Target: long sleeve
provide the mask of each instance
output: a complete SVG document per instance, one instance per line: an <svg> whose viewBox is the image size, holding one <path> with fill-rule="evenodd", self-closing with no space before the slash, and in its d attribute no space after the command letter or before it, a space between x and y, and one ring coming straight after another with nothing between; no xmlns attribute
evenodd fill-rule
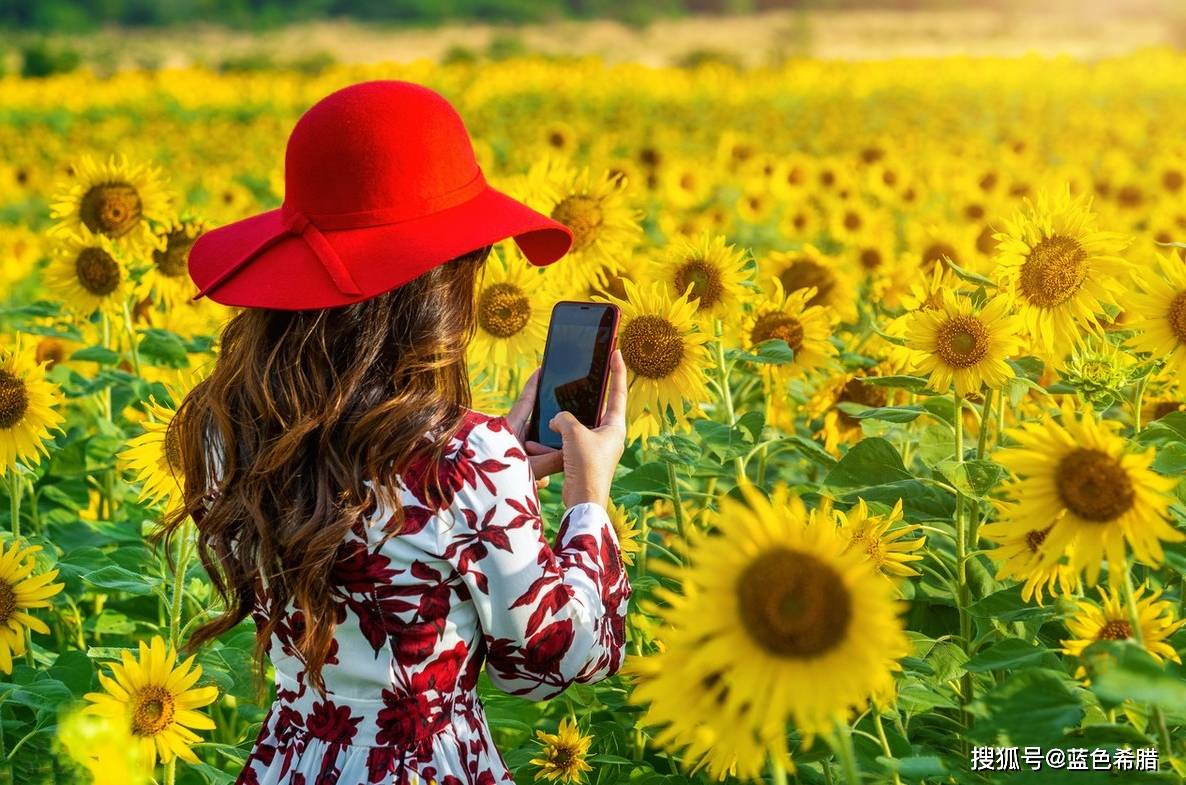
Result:
<svg viewBox="0 0 1186 785"><path fill-rule="evenodd" d="M510 693L537 700L557 695L573 682L593 683L614 674L621 664L625 642L625 618L631 589L619 555L617 538L605 509L597 503L577 504L565 511L554 550L546 540L533 473L521 445L502 418L495 418L472 429L463 448L463 472L451 505L452 526L445 532L442 553L462 579L476 607L487 648L487 672L497 686Z"/></svg>

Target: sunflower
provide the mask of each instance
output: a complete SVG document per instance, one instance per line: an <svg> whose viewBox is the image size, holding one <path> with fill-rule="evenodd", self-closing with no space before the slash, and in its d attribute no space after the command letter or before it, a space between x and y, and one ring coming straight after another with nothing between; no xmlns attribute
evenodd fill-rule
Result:
<svg viewBox="0 0 1186 785"><path fill-rule="evenodd" d="M491 255L485 263L477 296L476 316L477 326L473 341L473 354L484 362L502 368L514 367L527 358L534 361L543 349L546 336L551 298L543 276L530 266L513 243L504 243L499 246L500 253Z"/></svg>
<svg viewBox="0 0 1186 785"><path fill-rule="evenodd" d="M55 257L45 272L45 284L60 297L71 310L84 317L88 317L97 310L110 314L120 313L131 292L131 282L121 254L110 239L100 234L93 234L84 227L78 232L63 236L55 246Z"/></svg>
<svg viewBox="0 0 1186 785"><path fill-rule="evenodd" d="M1140 293L1126 294L1126 326L1136 331L1130 343L1134 349L1150 352L1154 357L1165 359L1170 372L1180 376L1186 375L1186 265L1159 254L1156 258L1156 263L1133 272Z"/></svg>
<svg viewBox="0 0 1186 785"><path fill-rule="evenodd" d="M759 260L759 277L764 282L773 277L777 278L785 292L792 293L799 290L815 289L806 304L829 307L844 322L856 321L857 313L856 281L841 259L824 255L813 245L807 244L795 251L773 252Z"/></svg>
<svg viewBox="0 0 1186 785"><path fill-rule="evenodd" d="M746 482L739 487L746 503L724 496L711 533L691 529L685 558L684 566L662 568L680 581L682 593L665 588L657 589L666 647L664 653L631 660L629 671L637 681L629 701L645 705L643 723L661 727L654 738L660 747L684 749L684 764L696 768L706 766L718 778L734 767L737 778L758 779L768 757L789 768L786 725L789 720L809 740L886 688L909 649L892 583L879 576L864 555L851 549L835 526L811 525L802 503L779 485L769 501Z"/></svg>
<svg viewBox="0 0 1186 785"><path fill-rule="evenodd" d="M184 477L180 457L180 447L174 434L170 434L169 427L176 413L175 408L158 403L155 399L146 404L151 418L143 423L144 433L131 439L121 454L142 484L139 500L152 505L163 503L171 511L182 499L182 481Z"/></svg>
<svg viewBox="0 0 1186 785"><path fill-rule="evenodd" d="M781 339L795 354L791 362L780 365L761 365L761 372L769 383L781 383L789 379L807 376L824 367L836 356L837 350L830 340L835 324L834 312L830 308L811 304L815 293L814 287L786 292L779 278L771 278L766 281L768 287L754 303L754 307L736 324L741 329L736 341L744 349L750 350L768 340Z"/></svg>
<svg viewBox="0 0 1186 785"><path fill-rule="evenodd" d="M154 766L158 757L165 764L177 758L196 764L199 760L189 747L201 738L191 729L208 730L215 728L214 721L195 710L213 702L219 696L216 686L193 687L201 676L202 668L193 664L195 657L191 656L180 664L176 664L177 654L160 636L154 636L150 644L140 641L138 659L128 650L121 651L121 663L110 665L112 675L98 674L104 692L86 693L87 712L127 723L136 738L144 759Z"/></svg>
<svg viewBox="0 0 1186 785"><path fill-rule="evenodd" d="M679 296L690 288L699 315L705 317L725 317L736 312L745 293L745 284L748 279L746 254L726 244L724 236L705 233L694 239L680 237L674 240L655 264L655 278L667 284L672 295Z"/></svg>
<svg viewBox="0 0 1186 785"><path fill-rule="evenodd" d="M1008 520L991 522L981 527L980 534L996 546L988 551L989 557L998 564L997 580L1011 579L1023 582L1021 593L1023 601L1028 602L1032 599L1042 606L1044 590L1053 597L1071 594L1079 589L1080 583L1078 576L1061 558L1047 559L1044 550L1047 537L1052 525L1027 529L1022 526L1014 526Z"/></svg>
<svg viewBox="0 0 1186 785"><path fill-rule="evenodd" d="M1107 307L1119 308L1115 294L1124 289L1128 264L1116 254L1128 244L1122 235L1098 230L1087 197L1072 198L1067 187L1051 195L1045 191L1040 194L1036 204L1027 199L1023 210L1015 214L994 237L998 242L996 264L997 281L1015 301L1029 338L1040 355L1058 362L1081 341L1085 329L1098 331L1101 327L1098 315Z"/></svg>
<svg viewBox="0 0 1186 785"><path fill-rule="evenodd" d="M190 250L205 228L204 222L196 219L186 218L163 225L158 234L163 247L154 248L151 255L153 263L142 276L137 289L137 298L142 299L154 297L168 308L192 297L197 291L188 275L188 257Z"/></svg>
<svg viewBox="0 0 1186 785"><path fill-rule="evenodd" d="M941 393L947 392L954 382L956 393L961 396L979 391L984 385L997 390L1015 375L1005 359L1020 351L1019 324L1017 318L1008 314L1009 302L1004 298L992 298L978 310L969 298L945 290L941 296L940 307L934 310L919 310L912 314L907 325L908 346L916 352L913 362L914 371L927 374L929 388Z"/></svg>
<svg viewBox="0 0 1186 785"><path fill-rule="evenodd" d="M37 565L33 555L41 550L41 546L23 546L20 541L12 541L7 547L0 542L0 671L11 675L14 655L20 656L25 653L27 631L47 634L51 631L45 623L27 612L32 609L51 607L49 599L61 591L65 584L52 582L58 575L56 568L35 576L31 574Z"/></svg>
<svg viewBox="0 0 1186 785"><path fill-rule="evenodd" d="M162 222L167 214L170 199L162 188L158 170L151 166L130 164L125 157L112 155L105 164L85 155L74 168L73 181L54 198L51 205L51 215L57 222L52 231L75 235L82 229L141 251L159 247L160 240L154 234L150 222Z"/></svg>
<svg viewBox="0 0 1186 785"><path fill-rule="evenodd" d="M925 547L925 536L903 538L917 533L921 527L914 525L896 525L903 519L903 507L901 498L889 513L882 515L870 515L866 502L858 497L858 504L848 511L835 511L835 517L843 536L849 543L849 548L864 553L879 573L893 577L906 577L920 575L907 563L921 560L922 556L913 552Z"/></svg>
<svg viewBox="0 0 1186 785"><path fill-rule="evenodd" d="M590 264L620 259L631 251L641 235L638 213L627 203L624 179L607 176L593 177L588 168L574 169L554 159L545 159L531 168L524 187L529 195L528 202L535 208L568 227L573 232L573 244L565 265L572 274L586 280L592 272Z"/></svg>
<svg viewBox="0 0 1186 785"><path fill-rule="evenodd" d="M539 729L536 733L538 739L543 745L538 757L530 760L531 764L539 767L534 779L543 779L568 783L575 783L581 781L583 773L593 769L585 760L593 737L583 735L576 723L564 717L559 723L557 733L551 734Z"/></svg>
<svg viewBox="0 0 1186 785"><path fill-rule="evenodd" d="M1102 586L1099 590L1102 603L1098 604L1086 598L1078 602L1076 613L1065 623L1073 638L1062 641L1064 654L1079 657L1088 646L1100 640L1127 640L1136 638L1128 608L1119 590L1115 588L1105 590ZM1144 597L1146 586L1140 586L1133 593L1142 647L1158 662L1168 659L1181 664L1181 658L1167 639L1186 624L1186 620L1174 620L1174 602L1160 599L1162 591L1157 590ZM1084 669L1080 668L1077 676L1084 675Z"/></svg>
<svg viewBox="0 0 1186 785"><path fill-rule="evenodd" d="M1017 502L1004 510L996 540L1050 525L1038 555L1041 567L1049 567L1065 557L1074 575L1085 569L1088 584L1096 584L1104 557L1113 569L1125 563L1127 542L1138 560L1156 566L1163 560L1162 541L1180 541L1186 538L1165 519L1177 479L1156 474L1151 469L1154 449L1139 453L1129 452L1116 422L1098 419L1090 410L1078 417L1070 400L1063 403L1061 424L1048 418L1040 423L1025 423L1006 432L1015 445L998 450L995 459L1016 476L1004 485L1004 496Z"/></svg>
<svg viewBox="0 0 1186 785"><path fill-rule="evenodd" d="M593 299L615 304L622 311L617 341L629 373L628 434L631 440L653 436L666 426L669 412L679 428L689 428L689 416L696 416L700 402L710 400L706 372L712 362L704 345L710 338L696 329L696 305L687 292L673 299L661 281L640 287L627 279L624 283L626 299L607 296ZM693 411L690 415L685 408L690 404Z"/></svg>
<svg viewBox="0 0 1186 785"><path fill-rule="evenodd" d="M55 410L62 400L57 386L46 378L45 370L49 360L38 362L34 353L26 349L20 336L13 345L0 349L0 473L6 474L20 461L29 465L38 463L41 454L49 455L44 443L65 418Z"/></svg>
<svg viewBox="0 0 1186 785"><path fill-rule="evenodd" d="M630 566L634 564L636 554L642 550L642 544L639 540L641 533L633 516L628 515L625 508L611 501L607 509L611 523L617 536L619 548L622 560L625 565Z"/></svg>
<svg viewBox="0 0 1186 785"><path fill-rule="evenodd" d="M90 776L91 785L144 785L149 782L149 769L140 758L141 748L136 744L130 730L124 723L86 713L82 711L73 711L58 724L58 741L68 756L85 768Z"/></svg>

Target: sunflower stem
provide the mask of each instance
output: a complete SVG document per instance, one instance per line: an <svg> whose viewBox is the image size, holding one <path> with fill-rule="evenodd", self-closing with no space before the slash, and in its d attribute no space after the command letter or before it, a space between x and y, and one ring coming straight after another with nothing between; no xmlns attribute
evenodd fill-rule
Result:
<svg viewBox="0 0 1186 785"><path fill-rule="evenodd" d="M115 521L115 470L113 466L104 471L103 499L106 516L106 520ZM104 416L110 425L114 423L114 415L111 385L107 385L103 390L101 400ZM110 316L106 311L101 310L102 344L107 350L112 350L112 340Z"/></svg>
<svg viewBox="0 0 1186 785"><path fill-rule="evenodd" d="M716 361L722 397L725 408L728 426L731 432L736 426L736 418L734 404L729 382L729 373L724 354L723 327L720 319L715 319L714 324ZM745 465L740 455L733 459L738 482L746 480Z"/></svg>
<svg viewBox="0 0 1186 785"><path fill-rule="evenodd" d="M984 402L981 413L980 420L980 425L977 442L976 459L981 461L984 457L987 449L988 433L990 429L993 409L994 391L990 389L984 392Z"/></svg>
<svg viewBox="0 0 1186 785"><path fill-rule="evenodd" d="M1135 384L1132 406L1133 406L1133 417L1134 427L1133 434L1134 436L1140 432L1142 427L1142 415L1141 411L1147 376L1142 376Z"/></svg>
<svg viewBox="0 0 1186 785"><path fill-rule="evenodd" d="M175 785L176 779L176 757L165 764L164 785Z"/></svg>
<svg viewBox="0 0 1186 785"><path fill-rule="evenodd" d="M131 356L134 371L137 376L141 376L141 366L134 326L128 300L125 300L122 305L125 327L128 336Z"/></svg>
<svg viewBox="0 0 1186 785"><path fill-rule="evenodd" d="M873 722L885 756L890 760L894 760L894 756L891 748L880 715L875 706L872 712ZM893 776L894 785L902 785L900 777L896 769L895 770Z"/></svg>
<svg viewBox="0 0 1186 785"><path fill-rule="evenodd" d="M668 460L665 463L667 471L669 485L671 492L677 528L681 538L686 545L688 542L686 526L682 504L682 499L676 474L674 463Z"/></svg>
<svg viewBox="0 0 1186 785"><path fill-rule="evenodd" d="M769 759L769 768L772 785L787 785L787 773L785 768L782 763L775 758L772 754Z"/></svg>
<svg viewBox="0 0 1186 785"><path fill-rule="evenodd" d="M11 528L14 538L19 540L21 536L20 516L21 496L23 488L18 472L17 465L14 464L7 473L8 489L10 501Z"/></svg>
<svg viewBox="0 0 1186 785"><path fill-rule="evenodd" d="M837 720L835 724L835 752L841 765L847 785L860 785L861 781L859 769L856 762L850 727L845 721Z"/></svg>
<svg viewBox="0 0 1186 785"><path fill-rule="evenodd" d="M954 524L956 532L956 556L958 611L960 637L965 655L970 658L973 652L971 619L968 609L971 603L970 589L967 576L968 538L968 526L970 521L965 514L965 499L963 493L956 487L956 502ZM963 398L957 390L953 393L954 407L955 456L957 466L964 462L962 415ZM971 672L965 671L961 679L961 721L965 728L970 727L971 719L968 707L972 700L974 687ZM961 743L967 755L967 740L961 737Z"/></svg>
<svg viewBox="0 0 1186 785"><path fill-rule="evenodd" d="M188 524L181 528L182 538L178 548L178 556L175 571L170 619L170 641L175 650L180 646L180 626L185 575L190 555L190 528Z"/></svg>

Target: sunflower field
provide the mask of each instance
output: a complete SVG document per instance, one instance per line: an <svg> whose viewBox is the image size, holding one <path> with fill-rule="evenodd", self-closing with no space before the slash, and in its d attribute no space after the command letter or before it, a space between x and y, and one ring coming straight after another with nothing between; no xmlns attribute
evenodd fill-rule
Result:
<svg viewBox="0 0 1186 785"><path fill-rule="evenodd" d="M1186 385L1186 167L1186 55L1153 50L1100 62L1039 58L824 62L804 59L746 71L715 63L668 69L551 58L222 74L200 69L0 80L0 705L0 783L233 783L273 696L254 680L250 621L195 653L183 649L189 632L220 609L187 537L166 548L152 539L158 520L178 500L178 448L164 436L175 406L212 366L227 308L192 297L186 252L203 230L280 204L284 141L297 117L320 97L351 82L399 77L436 88L461 111L491 182L574 229L574 251L559 264L537 270L505 242L485 265L470 356L475 409L503 414L539 360L553 302L605 298L622 307L619 341L630 375L629 444L615 483L611 513L633 584L626 665L612 679L537 704L481 689L502 754L519 782L659 783L1179 783L1186 772ZM548 525L560 521L558 482L540 491Z"/></svg>

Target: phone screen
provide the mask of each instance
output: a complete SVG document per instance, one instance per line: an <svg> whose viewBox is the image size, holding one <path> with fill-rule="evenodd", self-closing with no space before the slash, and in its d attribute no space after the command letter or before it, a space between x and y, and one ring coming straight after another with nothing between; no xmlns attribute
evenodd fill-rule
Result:
<svg viewBox="0 0 1186 785"><path fill-rule="evenodd" d="M553 308L528 438L554 448L561 448L561 436L549 428L548 423L560 410L570 411L584 426L595 427L598 423L609 367L609 356L612 351L617 320L617 309L612 304L561 302Z"/></svg>

